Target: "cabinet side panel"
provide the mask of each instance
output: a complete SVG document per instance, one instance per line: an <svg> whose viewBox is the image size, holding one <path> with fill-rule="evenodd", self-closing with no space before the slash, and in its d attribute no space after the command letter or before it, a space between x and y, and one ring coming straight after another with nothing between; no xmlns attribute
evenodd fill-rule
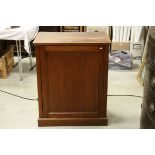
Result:
<svg viewBox="0 0 155 155"><path fill-rule="evenodd" d="M41 74L40 79L41 77L41 82L42 98L42 113L43 117L48 117L48 107L49 103L48 98L49 94L48 89L48 79L47 74L48 76L48 71L46 65L47 67L47 61L46 54L44 46L41 46L40 49L40 60L41 66L40 64L41 69L40 67L41 71Z"/></svg>
<svg viewBox="0 0 155 155"><path fill-rule="evenodd" d="M104 56L102 56L102 62L104 63L102 71L103 70L104 71L103 78L103 99L104 97L103 102L103 111L102 111L105 117L106 117L107 113L107 99L108 85L108 65L109 51L109 45L105 45L104 48Z"/></svg>
<svg viewBox="0 0 155 155"><path fill-rule="evenodd" d="M39 117L42 117L43 116L42 113L43 106L42 101L42 95L41 80L41 69L40 64L41 66L40 57L40 47L38 46L35 47L36 51L36 62L37 76L37 80L38 94L38 99L39 113Z"/></svg>

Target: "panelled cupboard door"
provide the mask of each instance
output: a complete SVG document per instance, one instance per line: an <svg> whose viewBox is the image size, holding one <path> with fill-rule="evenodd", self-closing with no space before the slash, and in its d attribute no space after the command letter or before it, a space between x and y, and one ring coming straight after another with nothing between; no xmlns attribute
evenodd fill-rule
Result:
<svg viewBox="0 0 155 155"><path fill-rule="evenodd" d="M42 110L43 118L89 118L103 117L106 118L106 106L107 84L107 73L105 68L107 68L107 60L108 50L105 50L105 47L101 48L101 49L96 45L92 46L40 46L39 51L40 55L41 69L41 84L42 100L43 108Z"/></svg>

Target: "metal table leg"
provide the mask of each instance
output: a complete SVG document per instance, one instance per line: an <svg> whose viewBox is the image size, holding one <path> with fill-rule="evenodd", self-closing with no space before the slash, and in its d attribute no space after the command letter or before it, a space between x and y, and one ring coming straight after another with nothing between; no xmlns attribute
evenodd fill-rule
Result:
<svg viewBox="0 0 155 155"><path fill-rule="evenodd" d="M19 40L17 41L16 42L17 52L19 64L19 76L21 82L22 80L22 63L21 50L21 41Z"/></svg>
<svg viewBox="0 0 155 155"><path fill-rule="evenodd" d="M31 69L30 67L30 71L33 67L32 54L31 49L30 42L29 45L29 51L28 55L29 54L30 65Z"/></svg>

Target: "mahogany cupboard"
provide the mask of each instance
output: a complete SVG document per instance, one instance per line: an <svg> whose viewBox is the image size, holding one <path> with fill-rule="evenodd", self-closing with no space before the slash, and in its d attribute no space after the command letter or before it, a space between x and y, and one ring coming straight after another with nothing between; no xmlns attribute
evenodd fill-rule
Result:
<svg viewBox="0 0 155 155"><path fill-rule="evenodd" d="M107 88L108 66L108 58L109 46L110 42L109 38L105 33L99 32L65 32L67 33L59 32L39 32L34 42L36 48L37 70L38 90L39 110L39 114L38 125L41 126L76 125L107 125Z"/></svg>

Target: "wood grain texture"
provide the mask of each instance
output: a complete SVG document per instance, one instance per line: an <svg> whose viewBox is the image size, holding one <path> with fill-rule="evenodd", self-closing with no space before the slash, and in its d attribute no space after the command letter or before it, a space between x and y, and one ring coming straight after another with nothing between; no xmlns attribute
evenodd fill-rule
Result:
<svg viewBox="0 0 155 155"><path fill-rule="evenodd" d="M39 44L36 42L37 52L37 67L38 85L39 105L39 114L40 112L38 123L39 126L66 125L107 125L107 117L106 113L107 103L107 89L108 67L108 59L109 43L96 43L98 44L89 43L88 45L84 45L83 43L75 45L66 43L62 44L56 44L52 42L48 44ZM80 43L80 39L84 34L76 32ZM96 36L94 33L94 39Z"/></svg>
<svg viewBox="0 0 155 155"><path fill-rule="evenodd" d="M41 79L41 68L40 64L41 66L40 59L40 48L38 45L36 48L36 61L37 75L37 82L38 92L38 96L39 110L39 117L43 117L43 113L42 112L43 107L42 92L42 88L41 84L42 86Z"/></svg>
<svg viewBox="0 0 155 155"><path fill-rule="evenodd" d="M61 125L66 126L93 126L91 125L98 126L106 126L108 123L108 119L106 118L39 118L38 123L38 124L40 127L43 126L63 126Z"/></svg>
<svg viewBox="0 0 155 155"><path fill-rule="evenodd" d="M62 44L64 45L68 44L73 45L82 44L86 44L88 45L89 43L94 44L100 44L105 43L103 44L108 44L110 43L110 39L109 38L106 34L107 33L101 32L80 32L82 33L76 32L64 32L66 33L60 32L39 32L37 36L34 41L34 44L39 45L43 45L54 44L52 45L57 44L55 45Z"/></svg>
<svg viewBox="0 0 155 155"><path fill-rule="evenodd" d="M98 110L98 84L99 70L98 57L97 53L93 53L81 54L79 52L75 53L69 52L71 53L48 53L46 57L47 64L46 65L48 75L47 76L48 82L47 80L48 86L48 93L49 91L48 100L52 102L51 103L49 107L49 111L52 112L97 112Z"/></svg>

